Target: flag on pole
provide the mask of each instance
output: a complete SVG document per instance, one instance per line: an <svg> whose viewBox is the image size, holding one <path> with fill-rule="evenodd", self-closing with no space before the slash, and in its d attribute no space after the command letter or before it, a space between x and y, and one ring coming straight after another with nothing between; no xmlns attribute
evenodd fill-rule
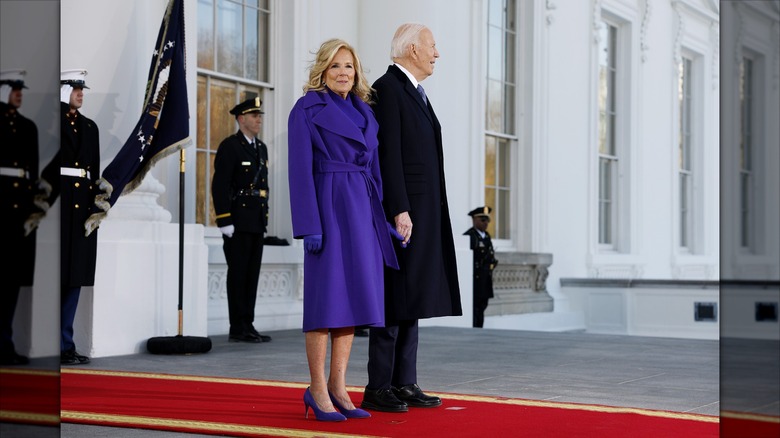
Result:
<svg viewBox="0 0 780 438"><path fill-rule="evenodd" d="M190 144L189 129L189 115L185 63L184 0L169 0L162 22L152 56L146 88L143 111L136 126L125 143L110 164L106 167L98 181L98 193L95 198L95 204L100 211L91 215L85 223L86 236L96 229L120 196L131 192L140 185L143 179L156 162Z"/></svg>

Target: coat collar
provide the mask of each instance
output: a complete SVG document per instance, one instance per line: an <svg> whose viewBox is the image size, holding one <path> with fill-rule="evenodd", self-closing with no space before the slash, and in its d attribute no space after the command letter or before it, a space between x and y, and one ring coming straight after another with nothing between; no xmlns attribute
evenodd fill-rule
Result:
<svg viewBox="0 0 780 438"><path fill-rule="evenodd" d="M364 102L352 93L348 95L357 109L365 118L367 122L365 136L358 127L347 118L331 99L327 90L323 91L317 91L311 90L304 95L303 102L304 109L313 109L312 121L315 125L344 137L352 139L366 145L366 139L376 138L378 126L371 108Z"/></svg>
<svg viewBox="0 0 780 438"><path fill-rule="evenodd" d="M433 117L428 107L411 81L403 71L395 65L390 65L388 69L388 73L392 73L403 85L403 88L406 94L417 103L429 120L433 123Z"/></svg>

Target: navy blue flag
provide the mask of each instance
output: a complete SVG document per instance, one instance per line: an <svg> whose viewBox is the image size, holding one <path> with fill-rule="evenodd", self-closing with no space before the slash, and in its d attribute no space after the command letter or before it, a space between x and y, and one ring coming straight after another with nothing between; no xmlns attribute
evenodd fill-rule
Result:
<svg viewBox="0 0 780 438"><path fill-rule="evenodd" d="M140 185L144 177L159 160L185 147L190 143L189 132L189 113L185 67L184 0L170 0L161 24L152 58L146 88L143 111L136 126L125 143L112 161L103 172L98 182L99 193L95 199L95 204L99 212L91 215L85 223L86 236L96 229L120 196L131 192Z"/></svg>

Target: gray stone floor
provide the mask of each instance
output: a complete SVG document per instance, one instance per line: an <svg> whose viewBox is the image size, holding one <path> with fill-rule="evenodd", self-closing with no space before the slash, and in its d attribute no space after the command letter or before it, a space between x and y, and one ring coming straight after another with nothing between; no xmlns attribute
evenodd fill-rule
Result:
<svg viewBox="0 0 780 438"><path fill-rule="evenodd" d="M629 407L713 415L718 415L721 408L720 382L720 347L718 341L603 335L579 333L559 333L461 328L423 327L420 331L420 344L418 362L418 382L424 390L434 391ZM167 373L305 382L309 380L302 333L298 329L264 333L273 336L273 342L260 344L228 343L225 335L212 337L213 347L208 354L171 356L146 354L97 358L84 368ZM62 424L61 437L149 437L172 438L197 435L143 430ZM360 387L366 385L367 338L355 337L348 374L348 385ZM777 415L777 399L771 394L763 405L749 405L752 401L745 400L739 410ZM3 425L2 436L12 438L19 426ZM41 435L34 435L34 431L19 436L50 436L46 427ZM769 349L761 347L762 354L772 355L776 342Z"/></svg>

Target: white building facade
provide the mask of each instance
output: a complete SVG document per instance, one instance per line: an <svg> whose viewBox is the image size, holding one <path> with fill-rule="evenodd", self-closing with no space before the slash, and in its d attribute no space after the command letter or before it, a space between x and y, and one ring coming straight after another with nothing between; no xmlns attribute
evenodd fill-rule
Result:
<svg viewBox="0 0 780 438"><path fill-rule="evenodd" d="M265 112L261 138L270 146L270 235L288 239L292 246L265 246L255 324L259 331L300 328L302 305L302 247L291 239L287 172L287 115L301 92L308 66L321 42L335 36L355 45L371 83L388 69L391 36L402 22L420 22L432 29L441 56L424 86L442 124L446 175L465 316L424 321L428 325L471 326L471 252L462 233L472 225L468 210L490 204L496 211L491 230L500 260L520 260L503 274L511 282L524 275L522 259L544 256L550 262L535 293L543 293L552 304L544 310L488 315L484 327L538 330L585 330L594 332L717 339L719 319L694 320L695 303L717 304L720 255L721 159L721 82L728 73L721 70L720 3L714 0L327 0L185 0L192 146L187 149L184 201L186 230L184 331L192 336L228 333L224 259L219 231L209 221L210 161L222 135L236 127L221 124L228 109L248 94L261 95ZM137 193L122 197L101 226L97 283L80 302L76 336L94 357L143 351L148 337L176 334L176 234L179 206L179 160L171 156L158 163ZM109 164L140 116L149 59L167 1L63 0L61 10L61 68L86 68L89 88L82 111L100 126L103 166ZM766 118L778 116L778 47L748 43L750 31L779 32L777 1L746 8L742 16L762 12L762 30L745 28L745 40L766 84ZM745 263L761 264L770 279L779 239L774 234L774 249ZM763 139L778 141L777 126L761 125ZM761 224L779 223L777 210L762 211ZM98 333L127 333L124 340L100 340ZM233 48L241 50L240 69L224 67L237 59ZM777 160L777 149L761 152ZM204 59L206 44L214 50Z"/></svg>

